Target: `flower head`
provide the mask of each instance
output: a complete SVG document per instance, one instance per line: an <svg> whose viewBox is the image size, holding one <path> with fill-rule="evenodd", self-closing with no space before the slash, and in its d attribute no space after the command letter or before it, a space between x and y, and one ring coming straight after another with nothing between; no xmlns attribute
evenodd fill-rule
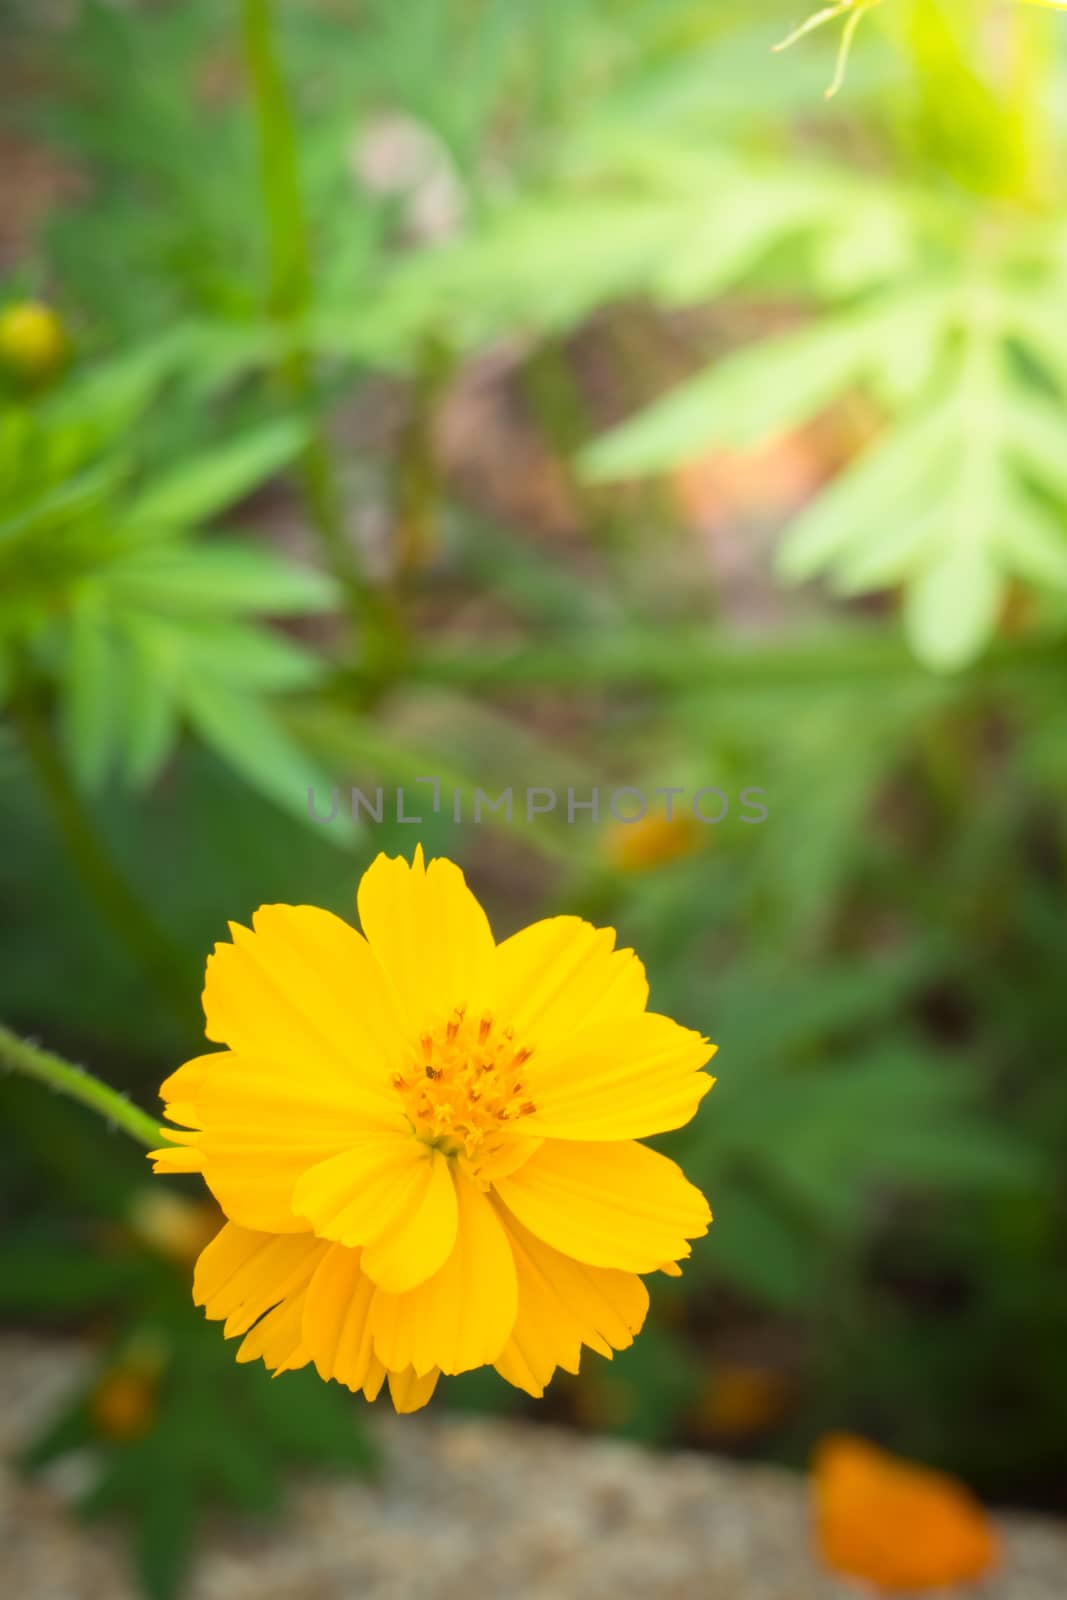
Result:
<svg viewBox="0 0 1067 1600"><path fill-rule="evenodd" d="M208 1037L226 1048L185 1063L162 1087L173 1144L153 1155L157 1172L199 1171L229 1220L197 1262L193 1296L229 1335L245 1334L238 1360L263 1359L275 1372L308 1364L374 1399L387 1377L396 1408L411 1410L427 1401L438 1377L491 1363L506 1380L539 1397L557 1367L576 1372L583 1343L606 1356L631 1344L649 1303L641 1273L674 1273L711 1220L706 1202L673 1162L635 1141L686 1124L713 1080L701 1071L713 1052L706 1039L647 1009L645 970L632 951L614 949L614 933L565 915L536 923L498 944L459 868L443 858L426 864L419 847L412 862L378 856L357 891L362 935L330 912L307 906L265 905L209 957L204 997Z"/></svg>

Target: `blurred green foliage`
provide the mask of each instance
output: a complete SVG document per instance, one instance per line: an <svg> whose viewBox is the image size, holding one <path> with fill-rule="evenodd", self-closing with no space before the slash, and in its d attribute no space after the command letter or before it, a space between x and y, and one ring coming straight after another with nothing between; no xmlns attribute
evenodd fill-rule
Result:
<svg viewBox="0 0 1067 1600"><path fill-rule="evenodd" d="M864 21L841 94L826 104L835 41L818 34L772 58L796 7L641 0L277 4L272 46L293 106L295 210L282 134L264 158L235 19L205 2L121 7L84 0L64 8L7 7L1 136L54 162L56 200L10 251L0 301L46 300L63 318L71 360L43 385L6 373L0 417L0 597L1 1014L144 1097L198 1041L195 1025L156 1006L143 929L122 940L131 898L184 965L189 1001L209 943L265 900L313 901L350 915L357 876L378 848L444 850L464 862L501 932L562 909L613 923L649 964L654 1002L717 1040L720 1081L694 1126L665 1143L709 1193L718 1220L681 1281L658 1283L651 1326L631 1351L551 1390L551 1414L652 1439L754 1449L798 1462L822 1429L845 1424L961 1472L998 1497L1061 1505L1067 1422L1064 1151L1067 1097L1055 1047L1064 1023L1067 752L1059 727L1067 579L1067 375L1062 22L1021 7L1004 12L999 55L942 0L892 0ZM183 1273L107 1233L139 1182L108 1203L79 1119L38 1095L5 1171L5 1203L19 1220L3 1279L11 1318L106 1327L105 1369L161 1338L174 1388L143 1437L108 1445L94 1500L135 1512L151 1592L176 1583L188 1527L165 1550L151 1485L165 1456L187 1507L221 1487L238 1505L269 1504L274 1482L246 1454L364 1460L344 1395L313 1398L302 1374L259 1385L188 1306ZM602 824L469 815L476 788L762 787L768 822L702 826L681 859L625 871ZM306 791L403 785L424 827L311 822ZM171 1440L200 1393L228 1385L247 1427L210 1468ZM80 1443L96 1378L35 1456ZM515 1395L475 1374L443 1403L513 1406ZM738 1406L738 1359L770 1373L766 1404ZM439 774L446 799L437 815L412 799L423 775Z"/></svg>

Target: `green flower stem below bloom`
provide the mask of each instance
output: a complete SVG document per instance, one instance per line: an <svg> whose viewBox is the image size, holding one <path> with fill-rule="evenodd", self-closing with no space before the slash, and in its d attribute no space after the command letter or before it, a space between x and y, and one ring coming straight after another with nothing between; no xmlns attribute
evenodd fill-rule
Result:
<svg viewBox="0 0 1067 1600"><path fill-rule="evenodd" d="M0 1067L34 1079L92 1109L146 1147L155 1148L166 1141L160 1124L145 1112L128 1101L123 1094L107 1085L82 1068L20 1037L0 1022Z"/></svg>
<svg viewBox="0 0 1067 1600"><path fill-rule="evenodd" d="M33 687L23 676L17 683L10 709L32 772L47 801L56 826L77 873L101 915L150 978L161 1000L184 1027L196 1025L191 999L195 975L182 954L126 882L66 768L47 722L35 702Z"/></svg>

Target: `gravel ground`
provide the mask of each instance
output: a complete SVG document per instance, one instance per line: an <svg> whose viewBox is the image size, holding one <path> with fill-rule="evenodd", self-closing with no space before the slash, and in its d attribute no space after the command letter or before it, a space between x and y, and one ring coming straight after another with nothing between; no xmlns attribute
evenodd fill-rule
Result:
<svg viewBox="0 0 1067 1600"><path fill-rule="evenodd" d="M778 1469L742 1466L692 1454L655 1456L618 1442L589 1440L530 1424L423 1417L398 1419L382 1411L375 1418L385 1457L384 1481L375 1488L353 1480L293 1481L286 1518L269 1527L223 1519L209 1529L186 1600L514 1600L781 1600L856 1600L864 1591L824 1575L809 1554L808 1505L803 1481ZM5 1468L0 1480L0 1546L5 1592L22 1600L136 1600L119 1538L109 1530L78 1528L64 1507L64 1476L27 1485ZM6 1459L70 1383L80 1364L77 1346L6 1339L0 1342L0 1451ZM1002 1517L1005 1557L1001 1572L968 1593L976 1600L1063 1600L1067 1592L1067 1526L1028 1517Z"/></svg>

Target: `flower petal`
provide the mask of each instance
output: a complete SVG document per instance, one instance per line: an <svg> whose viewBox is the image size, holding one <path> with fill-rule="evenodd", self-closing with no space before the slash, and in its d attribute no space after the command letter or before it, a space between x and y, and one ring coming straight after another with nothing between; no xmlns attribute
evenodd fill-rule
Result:
<svg viewBox="0 0 1067 1600"><path fill-rule="evenodd" d="M243 1226L269 1232L306 1232L308 1223L292 1211L293 1188L303 1174L367 1133L376 1121L385 1128L385 1113L346 1100L331 1078L308 1067L301 1081L290 1065L223 1051L196 1058L177 1070L162 1086L168 1117L193 1124L194 1132L170 1135L198 1153L196 1169L191 1158L176 1157L184 1170L200 1170L226 1215ZM394 1127L403 1121L398 1110L393 1111Z"/></svg>
<svg viewBox="0 0 1067 1600"><path fill-rule="evenodd" d="M262 1357L272 1371L302 1366L310 1359L301 1337L301 1311L304 1295L321 1258L330 1247L309 1235L277 1235L245 1229L229 1221L201 1253L194 1272L194 1303L202 1305L209 1320L225 1320L224 1334L227 1338L247 1333L236 1359L246 1361Z"/></svg>
<svg viewBox="0 0 1067 1600"><path fill-rule="evenodd" d="M354 928L330 912L309 906L267 905L254 912L253 931L231 922L232 944L218 943L208 960L204 994L207 1037L253 1058L286 1068L295 1093L312 1073L321 1089L331 1085L343 1104L392 1107L395 1098L390 1080L406 1035L404 1020L396 1012L387 982L365 939Z"/></svg>
<svg viewBox="0 0 1067 1600"><path fill-rule="evenodd" d="M427 1374L419 1376L410 1368L401 1373L388 1372L388 1379L390 1392L396 1412L402 1414L411 1413L425 1406L433 1394L440 1374L437 1369L433 1369Z"/></svg>
<svg viewBox="0 0 1067 1600"><path fill-rule="evenodd" d="M605 1140L638 1138L680 1127L689 1121L715 1080L700 1071L715 1051L705 1038L659 1014L646 1012L622 1021L610 1021L584 1028L546 1053L537 1049L526 1070L526 1091L537 1110L523 1119L523 1133L564 1139Z"/></svg>
<svg viewBox="0 0 1067 1600"><path fill-rule="evenodd" d="M403 1294L436 1272L451 1252L456 1237L457 1203L449 1163L442 1153L407 1133L372 1134L353 1141L345 1150L307 1171L293 1190L292 1208L309 1222L318 1236L349 1246L365 1246L362 1270L385 1290Z"/></svg>
<svg viewBox="0 0 1067 1600"><path fill-rule="evenodd" d="M512 1333L494 1367L506 1381L539 1399L557 1367L577 1374L582 1344L611 1359L612 1351L628 1348L645 1320L649 1301L647 1289L639 1276L607 1268L588 1266L561 1254L525 1229L512 1214L502 1212L515 1257L518 1280L518 1312Z"/></svg>
<svg viewBox="0 0 1067 1600"><path fill-rule="evenodd" d="M386 1369L376 1355L372 1354L368 1363L368 1369L363 1385L363 1392L367 1402L373 1402L377 1399L386 1377Z"/></svg>
<svg viewBox="0 0 1067 1600"><path fill-rule="evenodd" d="M645 1010L649 994L644 967L631 949L615 950L615 929L597 927L575 916L560 916L536 922L503 941L495 952L493 1001L521 1043L535 1044L540 1052L566 1041L572 1033L595 1024L635 1017Z"/></svg>
<svg viewBox="0 0 1067 1600"><path fill-rule="evenodd" d="M687 1239L705 1234L711 1217L707 1202L674 1162L636 1142L601 1143L549 1140L515 1175L499 1180L494 1187L507 1206L531 1232L566 1255L591 1265L642 1273L661 1269L663 1264L688 1255Z"/></svg>
<svg viewBox="0 0 1067 1600"><path fill-rule="evenodd" d="M492 933L484 910L467 886L462 871L449 860L436 859L424 864L421 846L416 849L413 862L379 855L363 876L358 891L359 918L370 945L387 976L400 1012L410 1024L414 1038L428 1019L449 1013L455 1006L478 1003L485 992L494 950Z"/></svg>
<svg viewBox="0 0 1067 1600"><path fill-rule="evenodd" d="M276 1375L289 1370L297 1370L307 1365L311 1356L302 1340L302 1308L308 1290L304 1289L282 1302L265 1315L249 1332L238 1349L236 1359L240 1364L262 1358L267 1368Z"/></svg>
<svg viewBox="0 0 1067 1600"><path fill-rule="evenodd" d="M397 1373L410 1366L420 1378L436 1367L451 1375L494 1361L509 1337L517 1311L517 1287L514 1257L504 1229L489 1200L461 1170L455 1173L459 1223L454 1248L439 1272L407 1294L393 1295L378 1291L370 1308L375 1352L389 1370Z"/></svg>
<svg viewBox="0 0 1067 1600"><path fill-rule="evenodd" d="M200 1151L191 1142L197 1136L168 1128L161 1128L159 1132L174 1142L166 1146L148 1153L148 1158L152 1163L153 1172L159 1174L182 1174L202 1171L202 1157Z"/></svg>
<svg viewBox="0 0 1067 1600"><path fill-rule="evenodd" d="M332 1243L320 1261L306 1296L303 1318L303 1340L323 1380L334 1378L354 1391L361 1389L367 1380L374 1358L368 1315L375 1288L362 1270L359 1250Z"/></svg>

